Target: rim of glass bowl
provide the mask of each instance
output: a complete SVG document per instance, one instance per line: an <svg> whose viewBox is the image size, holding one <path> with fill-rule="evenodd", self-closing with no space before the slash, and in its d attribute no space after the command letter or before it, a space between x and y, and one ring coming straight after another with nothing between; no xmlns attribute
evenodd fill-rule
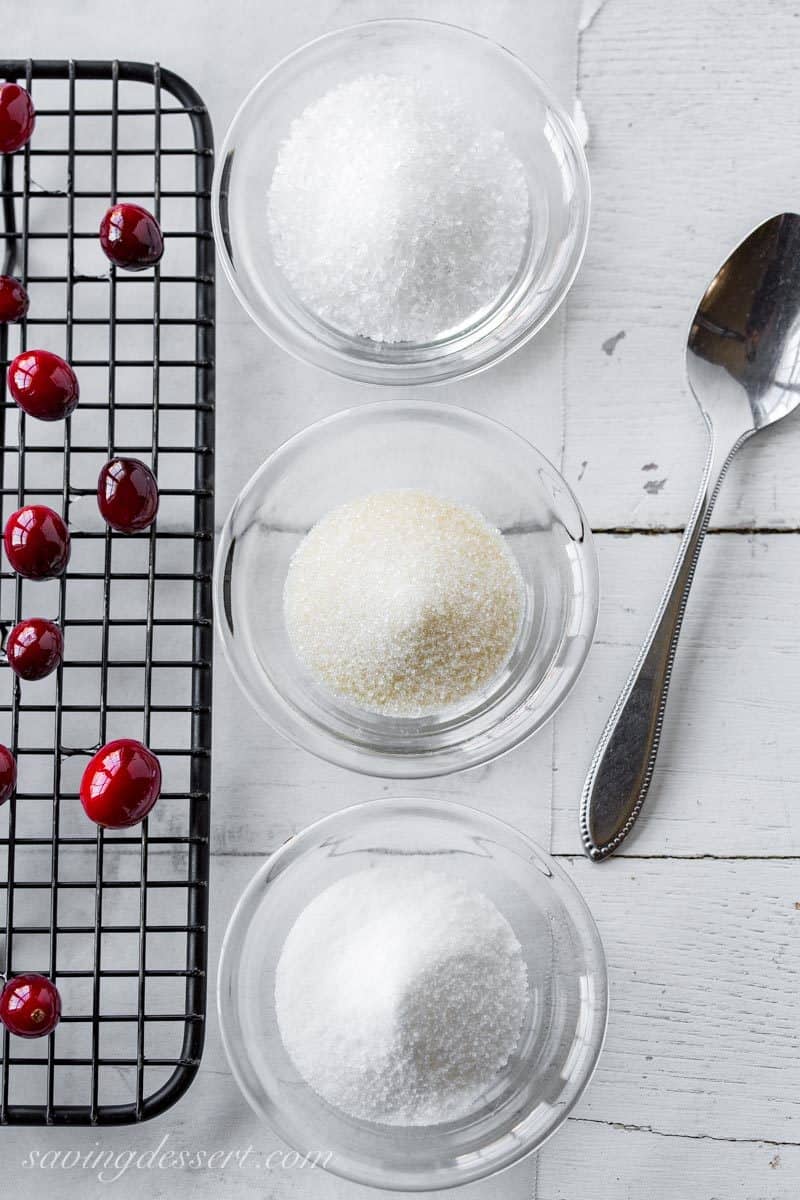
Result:
<svg viewBox="0 0 800 1200"><path fill-rule="evenodd" d="M222 528L216 555L213 586L216 623L226 660L241 691L262 720L297 746L322 759L364 775L407 780L430 778L476 767L508 753L545 725L555 714L579 678L594 638L599 608L599 570L590 524L570 486L551 462L523 436L495 419L456 405L408 397L349 407L305 427L278 446L252 475L235 500ZM421 411L495 427L523 444L536 461L539 474L548 476L569 499L580 522L580 536L573 537L581 578L580 602L544 676L500 721L458 743L424 750L390 751L347 738L318 723L302 710L287 701L264 670L258 670L258 690L240 657L238 645L226 618L230 557L236 542L234 528L239 508L247 501L264 474L309 439L314 438L333 424L358 419L372 413L384 420L393 411Z"/></svg>
<svg viewBox="0 0 800 1200"><path fill-rule="evenodd" d="M531 67L506 47L484 35L452 23L420 18L381 18L345 26L312 39L284 57L251 88L230 123L217 158L212 183L212 223L214 238L226 277L241 306L260 329L291 356L353 381L383 385L412 385L435 384L476 374L508 357L539 332L561 306L579 270L587 244L591 205L591 186L586 156L575 126L549 86ZM473 326L450 339L415 347L416 359L409 348L403 361L391 361L354 353L355 340L333 330L341 345L337 347L324 343L310 330L306 330L264 291L264 312L251 305L239 283L229 248L227 214L223 220L224 184L229 176L236 134L258 92L279 73L320 44L349 36L362 30L393 27L429 27L484 42L515 70L523 73L545 103L561 135L576 179L568 239L569 249L550 294L549 302L533 320L522 320L512 336L502 336L507 320L530 293L530 283L516 298L514 307L508 312L508 295L476 327L483 330L476 339Z"/></svg>
<svg viewBox="0 0 800 1200"><path fill-rule="evenodd" d="M526 1140L523 1117L515 1128L481 1150L480 1161L466 1167L456 1158L445 1166L439 1165L425 1173L382 1179L373 1167L365 1170L352 1157L342 1161L337 1151L323 1169L341 1178L381 1190L420 1192L456 1187L500 1173L541 1148L566 1120L593 1078L605 1043L609 1013L609 985L607 961L600 933L587 902L568 872L532 839L512 825L484 811L444 799L410 796L376 799L352 805L317 820L294 835L269 856L246 885L235 906L223 938L217 975L217 1012L223 1046L236 1084L258 1117L268 1123L285 1142L303 1156L318 1153L321 1147L307 1145L284 1118L285 1109L272 1099L262 1081L263 1101L253 1092L246 1077L247 1052L238 1030L238 1008L225 1002L239 975L242 942L252 920L254 900L261 898L269 880L319 845L337 826L362 817L367 820L395 810L406 820L415 815L424 820L429 814L484 826L487 835L511 836L530 857L531 869L541 869L548 877L603 982L602 1003L593 1013L594 1025L582 1031L582 1039L593 1047L584 1060L582 1074L572 1078L565 1098L552 1108L552 1117L539 1136ZM487 1154L490 1148L495 1147L494 1159Z"/></svg>

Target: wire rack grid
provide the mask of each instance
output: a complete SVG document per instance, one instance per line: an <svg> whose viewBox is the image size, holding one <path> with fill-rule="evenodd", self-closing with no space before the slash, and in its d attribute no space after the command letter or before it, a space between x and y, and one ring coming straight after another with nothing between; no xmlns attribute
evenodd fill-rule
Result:
<svg viewBox="0 0 800 1200"><path fill-rule="evenodd" d="M210 119L199 96L185 81L155 63L0 60L0 79L20 81L33 94L38 124L28 147L1 160L4 273L19 276L32 298L28 318L15 328L0 326L0 368L22 349L43 345L71 361L81 384L81 403L68 421L47 426L20 413L5 391L0 409L2 518L25 503L42 502L61 510L71 527L72 557L65 577L42 584L21 580L3 562L0 574L0 625L3 635L24 616L48 615L65 628L65 662L49 680L19 685L4 661L0 667L0 736L19 761L17 794L0 811L0 969L7 975L37 970L56 980L65 1013L53 1035L31 1042L0 1034L0 1124L121 1124L149 1118L167 1109L189 1086L200 1064L205 1020L212 665L211 582L213 555L214 253L209 218L213 147ZM159 755L165 788L151 816L137 829L115 833L93 827L81 810L77 788L87 757L118 735L139 737ZM162 495L158 520L148 533L126 538L103 526L95 500L98 470L114 454L134 454L153 465ZM166 240L162 265L141 274L119 272L103 258L96 233L104 210L119 199L141 202L161 221Z"/></svg>

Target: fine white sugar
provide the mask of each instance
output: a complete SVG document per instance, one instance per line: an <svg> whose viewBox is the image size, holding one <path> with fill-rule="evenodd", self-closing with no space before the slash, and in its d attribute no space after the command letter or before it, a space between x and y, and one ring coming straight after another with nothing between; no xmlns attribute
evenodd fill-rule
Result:
<svg viewBox="0 0 800 1200"><path fill-rule="evenodd" d="M332 510L306 536L291 559L284 590L284 612L288 635L295 653L319 684L365 709L390 715L417 716L434 712L468 698L491 682L508 660L518 635L522 608L522 582L518 564L501 534L476 510L410 488L370 494Z"/></svg>
<svg viewBox="0 0 800 1200"><path fill-rule="evenodd" d="M449 876L411 861L361 870L330 885L307 905L287 935L277 966L275 988L277 1020L284 1046L300 1075L326 1101L354 1117L390 1125L427 1125L460 1118L473 1109L505 1068L518 1043L530 1000L526 967L519 942L507 920L487 897Z"/></svg>
<svg viewBox="0 0 800 1200"><path fill-rule="evenodd" d="M524 169L499 130L482 125L478 113L432 82L406 76L366 75L334 88L307 108L291 125L289 136L280 147L268 197L268 227L275 260L302 304L343 333L384 342L429 342L475 318L502 297L521 265L530 223L529 194Z"/></svg>

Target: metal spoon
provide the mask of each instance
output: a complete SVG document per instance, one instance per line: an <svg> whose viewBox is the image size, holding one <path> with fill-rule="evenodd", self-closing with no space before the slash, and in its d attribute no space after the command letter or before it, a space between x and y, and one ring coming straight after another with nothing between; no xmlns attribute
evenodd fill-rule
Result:
<svg viewBox="0 0 800 1200"><path fill-rule="evenodd" d="M629 678L614 707L598 745L581 795L581 833L586 854L596 862L612 854L628 835L641 810L651 782L658 749L675 653L683 616L702 543L722 480L735 453L753 434L782 419L800 404L800 215L783 212L758 226L732 253L711 282L698 307L688 337L686 363L689 383L709 430L710 445L702 482L671 576L649 632Z"/></svg>

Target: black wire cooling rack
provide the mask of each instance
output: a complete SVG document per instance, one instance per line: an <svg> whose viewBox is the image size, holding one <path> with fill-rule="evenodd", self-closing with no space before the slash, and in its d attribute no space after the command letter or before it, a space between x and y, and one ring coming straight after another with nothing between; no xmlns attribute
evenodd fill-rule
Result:
<svg viewBox="0 0 800 1200"><path fill-rule="evenodd" d="M65 665L46 681L19 684L3 661L0 671L0 737L18 758L17 795L0 809L0 970L8 975L37 970L55 979L63 996L63 1020L51 1036L30 1042L1 1034L0 1124L120 1124L150 1118L170 1106L189 1086L200 1063L205 1018L211 721L214 391L214 255L210 224L213 131L201 98L184 80L157 65L123 62L0 61L0 79L20 81L31 91L37 110L36 132L26 149L1 160L6 274L17 274L31 294L28 320L0 330L3 382L9 359L23 348L43 345L72 361L81 385L81 403L70 420L50 426L24 417L4 392L0 410L2 517L30 501L61 509L70 522L74 552L62 579L35 584L0 571L0 624L4 634L24 616L49 615L65 627ZM119 834L98 830L82 814L77 785L88 757L104 742L120 735L140 738L160 756L164 775L163 795L143 826ZM161 488L159 519L149 532L129 539L102 526L94 497L98 471L108 456L134 453L152 464ZM166 247L161 266L141 274L118 272L103 257L97 235L101 215L117 199L143 203L162 221Z"/></svg>

